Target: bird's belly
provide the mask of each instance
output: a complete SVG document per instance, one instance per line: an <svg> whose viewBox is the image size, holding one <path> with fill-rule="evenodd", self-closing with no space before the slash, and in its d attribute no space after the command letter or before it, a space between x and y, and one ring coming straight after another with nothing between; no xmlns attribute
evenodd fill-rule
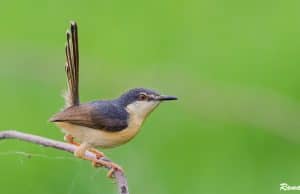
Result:
<svg viewBox="0 0 300 194"><path fill-rule="evenodd" d="M64 132L73 136L81 142L91 144L89 145L105 148L115 147L119 145L123 144L131 140L138 132L140 128L141 124L132 124L127 127L128 128L121 130L123 131L113 132L106 131L99 129L95 129L77 125L72 124L65 122L57 122L56 124L61 128L62 128Z"/></svg>

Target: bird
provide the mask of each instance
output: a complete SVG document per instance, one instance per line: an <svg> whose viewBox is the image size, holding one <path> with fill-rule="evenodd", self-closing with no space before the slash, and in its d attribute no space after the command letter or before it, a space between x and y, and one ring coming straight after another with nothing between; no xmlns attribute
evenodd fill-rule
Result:
<svg viewBox="0 0 300 194"><path fill-rule="evenodd" d="M97 159L104 157L104 153L95 148L112 148L126 143L136 136L143 124L145 120L154 109L163 101L177 100L177 97L173 96L163 95L151 89L143 88L134 88L127 91L115 99L109 100L97 100L84 103L80 103L79 94L79 55L78 32L78 27L76 21L70 21L70 27L66 33L66 41L65 50L66 58L65 69L67 76L67 90L64 96L65 100L65 107L59 112L53 115L49 120L57 125L61 129L64 134L64 140L77 146L74 154L76 157L92 161L93 166L105 166L111 169L108 174L110 178L115 170L124 171L119 165L109 161L92 159L85 157L85 152L88 150L96 154Z"/></svg>

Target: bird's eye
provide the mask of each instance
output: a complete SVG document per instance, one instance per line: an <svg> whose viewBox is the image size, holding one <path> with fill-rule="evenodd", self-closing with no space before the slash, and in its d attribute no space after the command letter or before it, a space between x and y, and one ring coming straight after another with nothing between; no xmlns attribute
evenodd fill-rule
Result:
<svg viewBox="0 0 300 194"><path fill-rule="evenodd" d="M148 97L146 96L148 95L143 94L139 94L138 99L144 101L145 99L146 101Z"/></svg>

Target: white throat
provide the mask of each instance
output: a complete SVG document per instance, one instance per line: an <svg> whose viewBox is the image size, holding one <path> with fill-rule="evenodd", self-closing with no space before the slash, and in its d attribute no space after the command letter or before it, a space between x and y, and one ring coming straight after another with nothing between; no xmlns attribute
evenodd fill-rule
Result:
<svg viewBox="0 0 300 194"><path fill-rule="evenodd" d="M161 103L158 101L136 101L126 106L126 110L131 114L133 114L143 120Z"/></svg>

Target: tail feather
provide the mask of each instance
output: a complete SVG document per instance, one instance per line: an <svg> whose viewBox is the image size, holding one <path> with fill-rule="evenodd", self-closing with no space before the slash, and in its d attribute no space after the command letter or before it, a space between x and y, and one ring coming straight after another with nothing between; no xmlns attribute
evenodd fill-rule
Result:
<svg viewBox="0 0 300 194"><path fill-rule="evenodd" d="M66 59L66 63L65 68L67 76L68 89L65 95L65 106L68 107L76 105L79 105L79 59L78 38L78 30L76 22L71 22L71 26L70 28L71 32L67 30L66 36L67 34L67 42L65 47Z"/></svg>

